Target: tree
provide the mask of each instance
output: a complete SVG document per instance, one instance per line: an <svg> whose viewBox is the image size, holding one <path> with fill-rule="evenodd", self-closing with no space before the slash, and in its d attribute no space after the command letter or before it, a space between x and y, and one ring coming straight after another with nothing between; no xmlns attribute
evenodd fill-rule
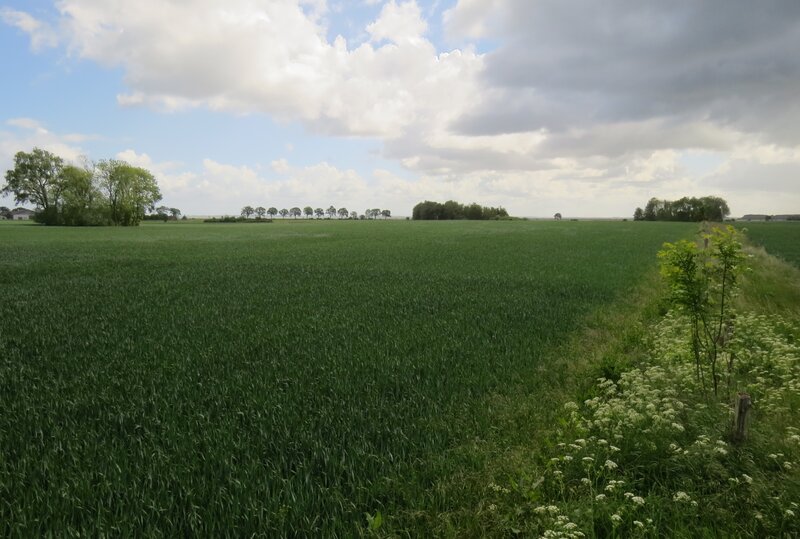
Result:
<svg viewBox="0 0 800 539"><path fill-rule="evenodd" d="M328 218L331 218L336 215L337 209L332 205L326 210L326 214L328 215Z"/></svg>
<svg viewBox="0 0 800 539"><path fill-rule="evenodd" d="M181 210L173 207L168 209L173 219L177 220L181 214Z"/></svg>
<svg viewBox="0 0 800 539"><path fill-rule="evenodd" d="M76 226L95 225L103 223L102 210L103 198L94 181L94 171L86 167L80 167L68 165L63 168L61 175L62 189L62 199L59 223L70 226Z"/></svg>
<svg viewBox="0 0 800 539"><path fill-rule="evenodd" d="M123 161L115 160L105 160L98 163L96 167L96 172L99 187L105 196L110 220L113 225L132 226L138 225L144 216L145 210L152 210L156 202L161 200L161 194L154 177L150 172L142 168L132 166Z"/></svg>
<svg viewBox="0 0 800 539"><path fill-rule="evenodd" d="M642 209L643 208L637 207L634 212L633 217L634 221L639 221L644 220L644 213Z"/></svg>
<svg viewBox="0 0 800 539"><path fill-rule="evenodd" d="M302 212L300 208L298 207L292 207L289 211L290 215L294 217L295 219L300 216L301 216Z"/></svg>
<svg viewBox="0 0 800 539"><path fill-rule="evenodd" d="M313 211L315 215L318 219L323 217L325 213L325 211L321 208L317 208Z"/></svg>
<svg viewBox="0 0 800 539"><path fill-rule="evenodd" d="M40 220L47 224L58 224L58 207L63 189L62 174L64 165L62 159L51 152L35 147L30 153L19 151L14 158L14 168L6 172L5 177L7 183L0 191L4 195L13 194L16 203L33 203L40 211Z"/></svg>
<svg viewBox="0 0 800 539"><path fill-rule="evenodd" d="M381 215L386 219L390 218L391 216L391 211L387 209L385 209L381 211Z"/></svg>
<svg viewBox="0 0 800 539"><path fill-rule="evenodd" d="M160 206L155 209L155 210L158 217L159 218L165 222L168 220L169 216L169 208L166 206Z"/></svg>
<svg viewBox="0 0 800 539"><path fill-rule="evenodd" d="M255 213L255 209L251 206L247 205L247 206L243 207L241 211L241 216L245 218L248 218Z"/></svg>
<svg viewBox="0 0 800 539"><path fill-rule="evenodd" d="M0 206L0 217L7 219L11 219L11 209L7 207L3 206Z"/></svg>
<svg viewBox="0 0 800 539"><path fill-rule="evenodd" d="M358 214L357 211L353 210L350 214L350 219L355 220L359 219L358 218Z"/></svg>
<svg viewBox="0 0 800 539"><path fill-rule="evenodd" d="M337 213L338 213L339 218L342 219L347 218L349 215L349 210L346 209L348 208L343 207L339 208Z"/></svg>
<svg viewBox="0 0 800 539"><path fill-rule="evenodd" d="M465 206L453 200L448 200L444 204L427 200L416 205L412 211L412 219L417 220L460 219L486 220L493 219L498 219L508 217L508 212L502 207L488 207L473 203L468 206Z"/></svg>
<svg viewBox="0 0 800 539"><path fill-rule="evenodd" d="M661 273L669 287L669 298L673 305L688 316L691 330L691 343L695 364L696 376L705 389L707 370L711 381L715 395L717 395L720 381L719 364L734 328L736 319L731 303L739 284L739 279L745 270L744 263L746 257L742 250L742 233L730 226L712 228L710 233L703 233L704 249L700 249L696 243L686 240L665 244L659 254ZM733 371L734 354L727 354L726 360L728 383L730 384Z"/></svg>
<svg viewBox="0 0 800 539"><path fill-rule="evenodd" d="M559 212L558 212L554 214L554 220L558 221L562 220L562 214Z"/></svg>
<svg viewBox="0 0 800 539"><path fill-rule="evenodd" d="M284 208L282 209L281 209L279 213L280 213L281 217L285 219L285 217L289 214L289 210L288 210Z"/></svg>
<svg viewBox="0 0 800 539"><path fill-rule="evenodd" d="M274 207L270 207L267 211L271 218L273 218L278 214L278 210Z"/></svg>
<svg viewBox="0 0 800 539"><path fill-rule="evenodd" d="M312 217L314 213L314 209L310 206L306 206L305 208L304 206L303 212L306 218L310 218Z"/></svg>
<svg viewBox="0 0 800 539"><path fill-rule="evenodd" d="M267 211L263 206L258 206L260 207L255 208L255 212L256 216L258 219L262 219L265 215Z"/></svg>

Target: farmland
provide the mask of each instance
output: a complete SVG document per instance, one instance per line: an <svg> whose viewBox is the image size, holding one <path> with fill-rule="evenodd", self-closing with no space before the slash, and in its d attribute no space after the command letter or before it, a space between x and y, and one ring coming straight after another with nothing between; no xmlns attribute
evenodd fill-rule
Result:
<svg viewBox="0 0 800 539"><path fill-rule="evenodd" d="M739 228L746 229L748 237L754 242L764 247L769 253L779 257L800 268L800 222L757 222L742 224Z"/></svg>
<svg viewBox="0 0 800 539"><path fill-rule="evenodd" d="M380 513L401 529L424 530L436 515L475 504L473 491L440 486L482 466L481 450L535 435L542 426L529 419L498 422L492 402L536 397L561 381L564 373L546 364L559 344L582 328L591 312L619 301L656 265L655 254L662 242L692 235L696 225L676 223L500 222L320 222L257 225L150 224L136 228L68 229L4 223L0 232L0 534L27 536L58 530L99 532L116 535L355 535L366 526L365 513Z"/></svg>

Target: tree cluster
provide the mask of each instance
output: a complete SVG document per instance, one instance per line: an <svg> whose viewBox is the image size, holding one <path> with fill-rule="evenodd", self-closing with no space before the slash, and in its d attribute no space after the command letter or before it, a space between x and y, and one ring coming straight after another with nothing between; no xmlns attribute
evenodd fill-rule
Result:
<svg viewBox="0 0 800 539"><path fill-rule="evenodd" d="M684 197L675 201L662 200L657 198L650 198L644 209L636 208L634 215L634 220L657 221L687 221L691 222L714 221L720 222L731 213L727 203L723 198L713 196L699 197Z"/></svg>
<svg viewBox="0 0 800 539"><path fill-rule="evenodd" d="M130 226L137 225L162 197L154 176L148 171L119 160L102 160L95 163L87 161L80 166L65 164L62 158L45 150L35 148L30 152L18 152L14 158L14 167L5 174L6 185L0 191L4 194L13 194L17 203L30 203L36 206L36 221L49 225L113 225Z"/></svg>
<svg viewBox="0 0 800 539"><path fill-rule="evenodd" d="M331 219L335 217L339 219L376 219L381 215L385 219L391 217L391 211L387 209L367 209L364 214L359 215L357 211L349 211L346 207L337 208L332 205L326 210L320 207L315 209L310 206L307 206L301 210L298 206L290 209L283 208L279 210L275 207L265 208L263 206L253 207L248 205L242 208L241 213L241 217L248 219L254 216L257 219L262 219L267 215L272 218L279 214L283 219L289 216L295 219L302 216L309 219L313 217L320 219L324 217Z"/></svg>
<svg viewBox="0 0 800 539"><path fill-rule="evenodd" d="M487 220L507 218L509 213L502 207L488 207L473 203L468 205L464 205L452 200L442 203L427 200L414 206L412 216L414 220Z"/></svg>

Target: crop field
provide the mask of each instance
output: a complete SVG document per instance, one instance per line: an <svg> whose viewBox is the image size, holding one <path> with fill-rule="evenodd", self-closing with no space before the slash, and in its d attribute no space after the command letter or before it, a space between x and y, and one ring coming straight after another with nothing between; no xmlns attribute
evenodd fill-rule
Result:
<svg viewBox="0 0 800 539"><path fill-rule="evenodd" d="M535 427L498 422L491 403L503 396L531 395L560 381L561 373L546 366L547 355L584 324L591 311L621 299L657 264L655 255L663 242L693 235L697 225L674 223L590 222L298 222L262 224L150 224L135 228L51 228L13 223L0 225L0 536L101 534L163 536L211 535L324 536L351 537L365 531L367 512L422 531L428 517L475 503L472 492L438 488L444 478L459 477L482 464L458 449L535 434Z"/></svg>
<svg viewBox="0 0 800 539"><path fill-rule="evenodd" d="M742 224L738 227L746 229L747 236L754 242L762 246L771 254L779 257L800 268L800 222L759 222Z"/></svg>

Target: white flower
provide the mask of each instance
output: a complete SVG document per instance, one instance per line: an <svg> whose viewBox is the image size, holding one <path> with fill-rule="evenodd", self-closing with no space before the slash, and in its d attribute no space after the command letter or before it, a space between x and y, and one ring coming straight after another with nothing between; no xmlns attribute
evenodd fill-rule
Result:
<svg viewBox="0 0 800 539"><path fill-rule="evenodd" d="M632 502L636 505L641 506L645 504L645 499L639 496L635 496L632 498Z"/></svg>
<svg viewBox="0 0 800 539"><path fill-rule="evenodd" d="M687 502L691 501L691 497L685 492L681 491L678 491L673 497L673 501L680 502Z"/></svg>
<svg viewBox="0 0 800 539"><path fill-rule="evenodd" d="M635 520L634 519L633 524L636 526L643 529L644 525L641 521Z"/></svg>
<svg viewBox="0 0 800 539"><path fill-rule="evenodd" d="M618 468L618 465L614 462L610 460L606 460L605 464L603 465L609 470L614 470Z"/></svg>
<svg viewBox="0 0 800 539"><path fill-rule="evenodd" d="M795 513L790 509L786 509L784 514L788 517L794 517L795 515Z"/></svg>
<svg viewBox="0 0 800 539"><path fill-rule="evenodd" d="M742 477L746 483L750 484L753 482L753 478L750 476L746 474L742 474Z"/></svg>
<svg viewBox="0 0 800 539"><path fill-rule="evenodd" d="M595 500L598 501L602 501L606 498L605 494L599 494L595 496Z"/></svg>
<svg viewBox="0 0 800 539"><path fill-rule="evenodd" d="M617 515L616 513L611 516L611 521L616 524L620 523L622 522L622 518L618 513Z"/></svg>

